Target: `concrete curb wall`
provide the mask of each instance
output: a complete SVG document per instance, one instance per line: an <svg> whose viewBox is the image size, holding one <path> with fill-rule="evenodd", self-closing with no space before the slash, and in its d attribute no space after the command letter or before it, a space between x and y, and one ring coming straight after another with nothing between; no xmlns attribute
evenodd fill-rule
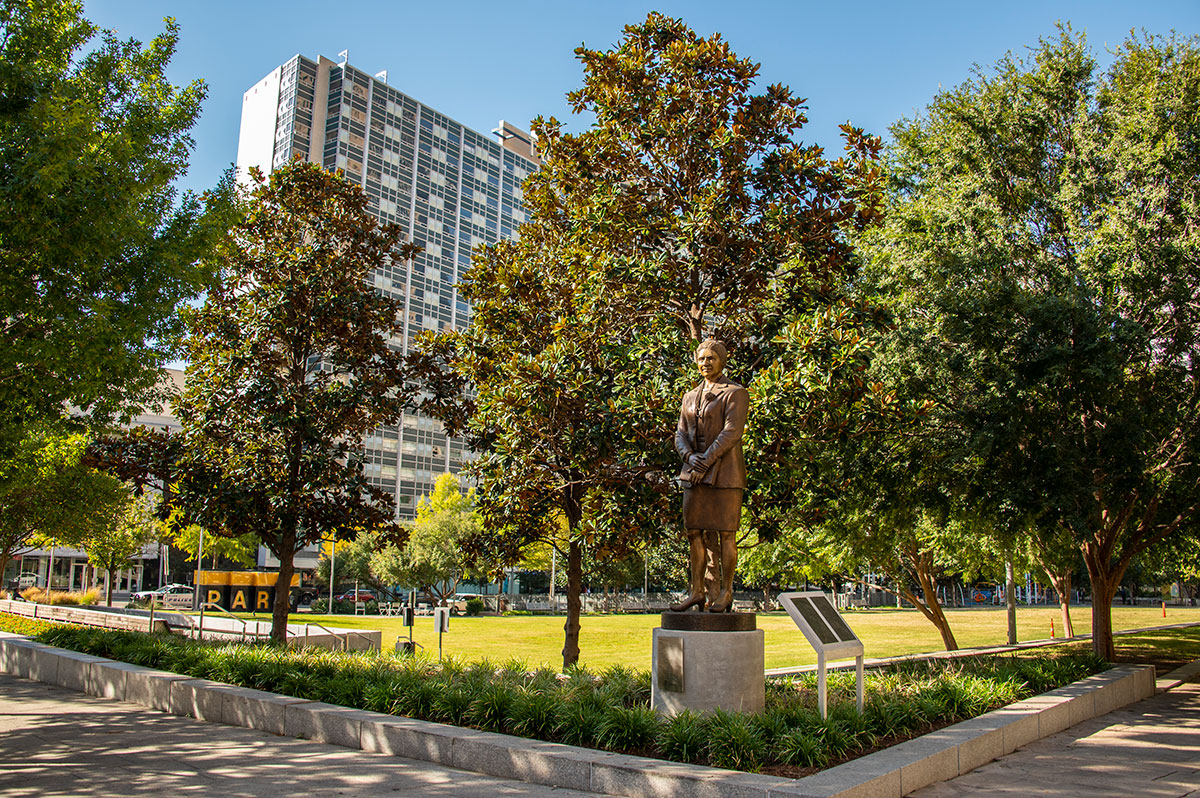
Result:
<svg viewBox="0 0 1200 798"><path fill-rule="evenodd" d="M0 611L30 618L141 632L172 632L185 634L192 629L183 614L172 610L159 610L151 629L149 614L141 611L126 613L120 610L100 609L62 605L49 605L22 601L0 600ZM382 630L329 628L312 624L288 624L289 645L295 647L308 646L339 650L347 647L350 651L381 650ZM236 642L246 642L247 633L251 640L268 638L271 628L270 621L246 621L241 624L232 618L211 614L205 618L204 636L209 639Z"/></svg>
<svg viewBox="0 0 1200 798"><path fill-rule="evenodd" d="M1152 695L1156 687L1153 666L1122 666L798 780L675 763L539 741L336 706L149 669L52 647L15 635L0 633L0 671L106 698L121 700L161 711L352 748L433 762L469 771L545 785L634 798L895 798L935 782L955 777L1031 742Z"/></svg>
<svg viewBox="0 0 1200 798"><path fill-rule="evenodd" d="M1172 671L1161 678L1156 680L1156 691L1161 692L1169 690L1179 686L1186 682L1190 681L1200 674L1200 659L1186 664Z"/></svg>
<svg viewBox="0 0 1200 798"><path fill-rule="evenodd" d="M128 616L71 605L52 605L21 601L0 600L0 611L31 618L64 622L141 632L164 632L168 630L166 622L160 619L151 626L149 617Z"/></svg>

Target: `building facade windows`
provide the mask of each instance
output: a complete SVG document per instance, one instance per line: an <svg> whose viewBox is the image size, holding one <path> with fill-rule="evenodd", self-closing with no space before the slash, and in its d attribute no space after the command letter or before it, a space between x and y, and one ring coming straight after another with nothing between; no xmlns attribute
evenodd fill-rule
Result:
<svg viewBox="0 0 1200 798"><path fill-rule="evenodd" d="M405 333L393 344L403 352L415 334L427 330L441 331L464 327L471 319L470 306L458 297L454 285L460 272L469 266L472 249L513 235L525 217L519 184L539 167L528 133L502 121L496 130L498 141L468 128L354 67L325 58L311 59L297 55L279 68L278 94L272 98L261 83L245 94L238 164L239 176L253 165L268 171L298 157L345 171L346 178L362 186L369 197L369 209L383 222L401 224L407 238L425 249L410 261L389 263L370 279L377 290L405 301ZM432 492L434 480L443 472L457 472L471 457L459 441L449 440L434 419L406 414L398 428L378 430L365 441L364 461L371 483L395 496L399 517L413 517L418 497ZM274 126L269 129L245 124L253 103L273 102ZM272 157L261 157L268 147Z"/></svg>

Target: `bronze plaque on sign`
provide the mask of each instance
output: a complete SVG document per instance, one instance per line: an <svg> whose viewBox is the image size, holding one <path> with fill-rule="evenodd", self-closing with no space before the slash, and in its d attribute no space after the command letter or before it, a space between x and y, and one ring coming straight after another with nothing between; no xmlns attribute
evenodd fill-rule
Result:
<svg viewBox="0 0 1200 798"><path fill-rule="evenodd" d="M684 641L683 637L661 636L658 639L657 662L657 679L659 688L665 691L679 693L684 692Z"/></svg>

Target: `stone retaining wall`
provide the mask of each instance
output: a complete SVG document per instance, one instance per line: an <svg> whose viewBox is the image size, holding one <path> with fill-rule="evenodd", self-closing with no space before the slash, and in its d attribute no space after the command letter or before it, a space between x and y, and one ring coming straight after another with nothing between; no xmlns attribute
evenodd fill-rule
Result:
<svg viewBox="0 0 1200 798"><path fill-rule="evenodd" d="M166 712L352 748L422 760L494 776L616 796L678 798L895 798L935 782L958 776L1030 742L1154 694L1155 682L1153 666L1122 666L799 780L715 769L549 743L341 707L149 669L55 648L15 635L0 633L0 671Z"/></svg>

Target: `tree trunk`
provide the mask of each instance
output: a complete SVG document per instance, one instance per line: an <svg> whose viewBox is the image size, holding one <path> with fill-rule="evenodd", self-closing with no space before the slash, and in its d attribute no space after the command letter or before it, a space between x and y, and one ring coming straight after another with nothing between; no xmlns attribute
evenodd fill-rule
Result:
<svg viewBox="0 0 1200 798"><path fill-rule="evenodd" d="M280 565L275 586L275 592L272 613L271 641L286 646L287 638L287 626L290 609L290 586L294 572L294 556L295 550L294 539L284 541L285 545L278 554ZM330 599L330 608L332 609L333 597L331 594Z"/></svg>
<svg viewBox="0 0 1200 798"><path fill-rule="evenodd" d="M907 561L908 567L914 576L923 593L923 600L918 599L914 591L903 589L905 593L904 597L914 604L930 622L934 624L942 638L945 650L952 651L958 649L958 645L938 599L933 557L929 552L923 551L914 544L907 549L898 552L902 562ZM908 581L899 577L903 574L892 575L892 581L900 587Z"/></svg>
<svg viewBox="0 0 1200 798"><path fill-rule="evenodd" d="M578 662L580 652L579 643L581 607L582 575L582 548L579 542L573 538L569 543L567 573L567 612L564 627L565 637L562 651L564 671Z"/></svg>
<svg viewBox="0 0 1200 798"><path fill-rule="evenodd" d="M921 614L937 628L947 650L957 650L958 646L946 619L934 596L932 603L927 603L930 593L925 590L925 598L918 597L915 591L901 586L902 581L893 579L897 585L896 589L884 588L887 592L892 592L897 598L906 600L922 613Z"/></svg>
<svg viewBox="0 0 1200 798"><path fill-rule="evenodd" d="M3 582L5 572L11 559L11 555L9 551L0 551L0 590L5 590L7 589Z"/></svg>
<svg viewBox="0 0 1200 798"><path fill-rule="evenodd" d="M938 600L936 592L936 584L931 571L928 567L927 557L920 557L916 569L917 577L925 596L925 607L921 610L926 616L937 628L941 636L945 649L949 651L958 650L958 645L946 617Z"/></svg>
<svg viewBox="0 0 1200 798"><path fill-rule="evenodd" d="M1094 542L1088 541L1081 546L1088 572L1092 595L1092 645L1094 653L1110 662L1116 657L1112 630L1111 610L1112 602L1120 583L1124 568L1114 569Z"/></svg>
<svg viewBox="0 0 1200 798"><path fill-rule="evenodd" d="M945 649L949 651L957 650L958 646L952 630L938 600L931 556L916 550L900 553L901 560L907 562L923 593L923 597L918 597L915 591L905 586L909 581L905 576L903 571L896 573L884 573L895 587L894 589L880 585L878 587L908 601L921 612L924 617L935 625L942 639Z"/></svg>
<svg viewBox="0 0 1200 798"><path fill-rule="evenodd" d="M112 581L111 568L105 571L105 578L106 605L112 608Z"/></svg>
<svg viewBox="0 0 1200 798"><path fill-rule="evenodd" d="M1070 612L1070 596L1072 585L1072 575L1070 570L1064 570L1056 574L1048 568L1044 568L1048 578L1057 594L1060 607L1063 633L1065 637L1074 637L1074 632Z"/></svg>

